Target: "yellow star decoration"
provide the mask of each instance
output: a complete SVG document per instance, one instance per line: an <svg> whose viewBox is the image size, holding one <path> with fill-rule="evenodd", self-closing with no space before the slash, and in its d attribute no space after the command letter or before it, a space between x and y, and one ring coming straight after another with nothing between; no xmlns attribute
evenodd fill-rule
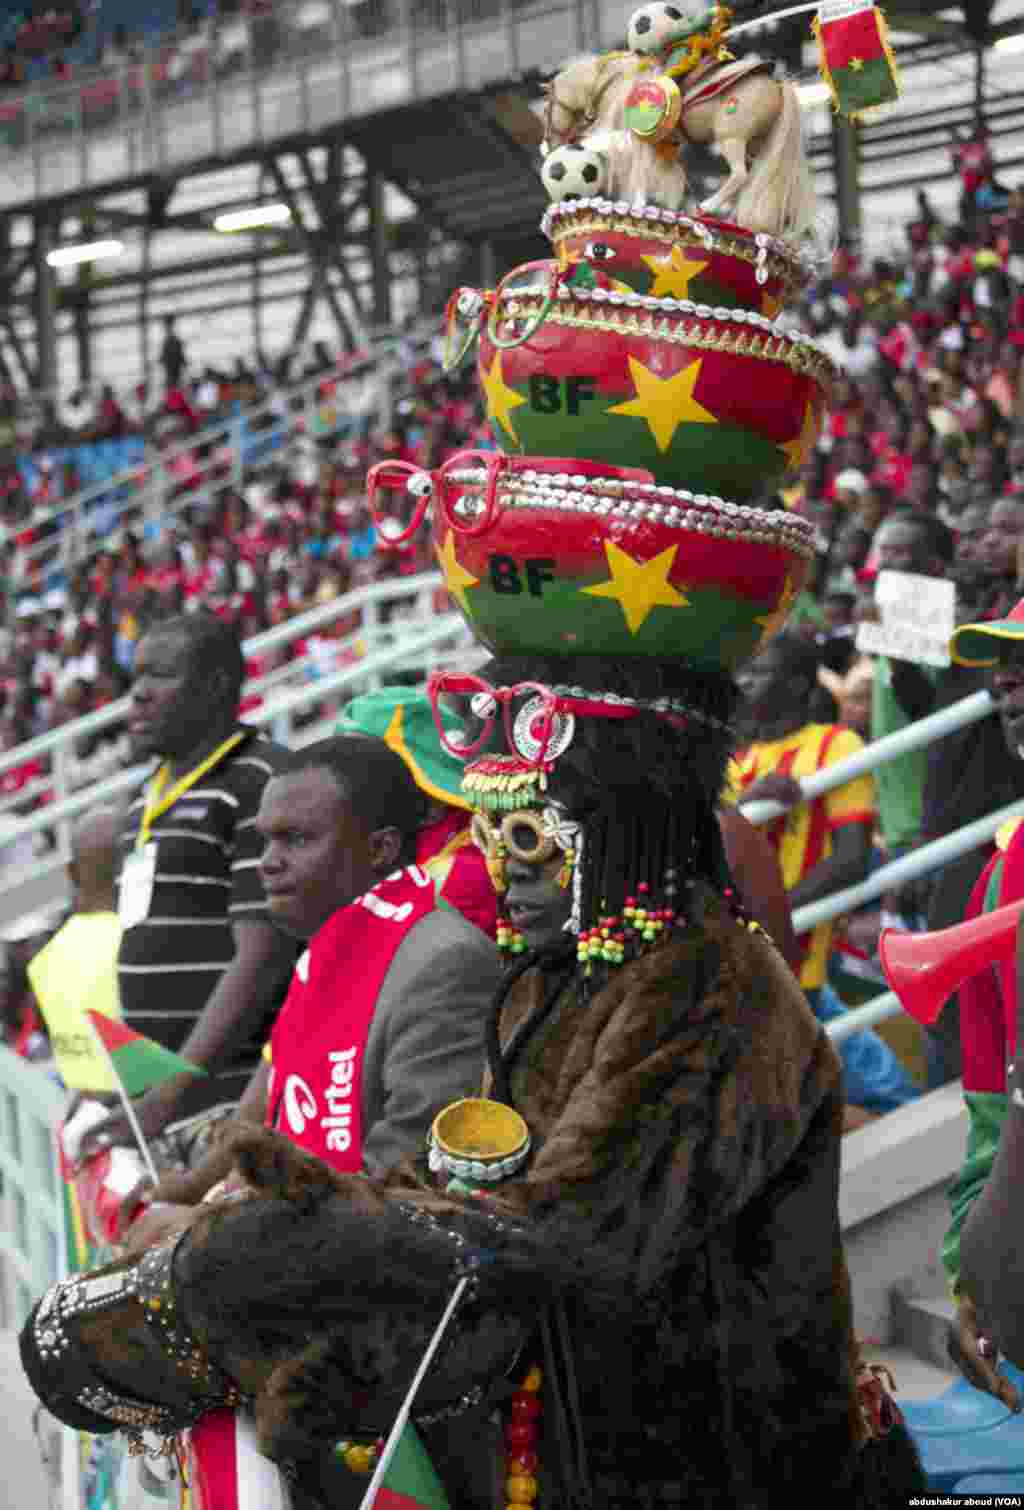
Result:
<svg viewBox="0 0 1024 1510"><path fill-rule="evenodd" d="M501 369L502 352L496 352L490 371L481 376L481 384L485 393L488 414L499 423L518 444L518 438L510 417L512 411L528 401L505 384Z"/></svg>
<svg viewBox="0 0 1024 1510"><path fill-rule="evenodd" d="M755 619L754 622L762 627L763 632L759 644L764 645L782 626L788 617L798 593L788 574L785 579L781 598L774 610Z"/></svg>
<svg viewBox="0 0 1024 1510"><path fill-rule="evenodd" d="M850 61L849 65L852 71L859 72L864 68L864 60L858 57L854 56Z"/></svg>
<svg viewBox="0 0 1024 1510"><path fill-rule="evenodd" d="M805 406L803 420L800 432L791 440L781 445L780 449L784 452L792 469L798 468L810 452L816 439L818 427L813 405L808 401Z"/></svg>
<svg viewBox="0 0 1024 1510"><path fill-rule="evenodd" d="M774 320L780 312L782 308L782 301L766 293L762 294L760 314L769 319Z"/></svg>
<svg viewBox="0 0 1024 1510"><path fill-rule="evenodd" d="M458 561L455 550L455 531L449 530L443 548L435 546L435 551L444 576L447 590L451 596L457 600L464 613L468 616L470 612L466 592L468 588L479 584L480 579L475 577Z"/></svg>
<svg viewBox="0 0 1024 1510"><path fill-rule="evenodd" d="M649 296L689 299L689 283L710 264L706 261L699 261L686 258L681 247L673 246L668 258L646 256L642 258L654 275L654 282L649 291Z"/></svg>
<svg viewBox="0 0 1024 1510"><path fill-rule="evenodd" d="M621 605L629 632L635 636L655 606L677 608L690 606L689 599L670 584L668 578L679 546L673 545L647 561L637 561L612 541L604 541L611 580L580 591L584 594L613 599Z"/></svg>
<svg viewBox="0 0 1024 1510"><path fill-rule="evenodd" d="M667 450L680 423L687 422L709 424L718 424L717 417L699 404L692 395L699 376L703 358L699 358L671 377L662 380L631 355L628 364L638 397L608 409L606 413L635 416L646 420L659 450Z"/></svg>

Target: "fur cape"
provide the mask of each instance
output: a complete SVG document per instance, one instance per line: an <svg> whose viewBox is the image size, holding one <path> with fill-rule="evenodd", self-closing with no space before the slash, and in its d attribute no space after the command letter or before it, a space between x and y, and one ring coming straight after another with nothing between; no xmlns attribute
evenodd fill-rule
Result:
<svg viewBox="0 0 1024 1510"><path fill-rule="evenodd" d="M505 1348L529 1347L540 1293L558 1302L591 1503L604 1507L689 1503L719 1507L777 1504L780 1492L827 1488L831 1504L873 1506L890 1502L877 1492L878 1444L859 1450L866 1433L855 1384L856 1352L837 1209L842 1097L839 1060L771 943L741 928L711 894L695 924L620 971L586 1006L571 985L553 993L543 970L531 971L516 984L502 1012L498 1033L512 1098L532 1129L535 1151L528 1169L482 1203L443 1195L411 1164L379 1182L335 1174L258 1130L239 1135L239 1165L257 1189L304 1206L276 1294L253 1292L237 1256L285 1242L264 1202L245 1203L188 1258L189 1310L216 1329L260 1331L262 1312L280 1317L289 1281L304 1253L317 1272L303 1277L305 1314L317 1316L317 1338L278 1367L257 1410L266 1451L292 1456L356 1429L357 1398L398 1399L416 1363L415 1350L395 1343L417 1308L440 1313L457 1236L490 1249L473 1305L456 1320L452 1343L426 1392L430 1407L477 1387L497 1399L510 1388L495 1366ZM490 1510L493 1467L484 1408L423 1429L455 1504ZM575 1496L559 1473L566 1440L562 1431L541 1448L552 1510L568 1510ZM434 1237L420 1224L406 1257L394 1219L412 1210L437 1221ZM911 1450L908 1474L893 1502L923 1487Z"/></svg>

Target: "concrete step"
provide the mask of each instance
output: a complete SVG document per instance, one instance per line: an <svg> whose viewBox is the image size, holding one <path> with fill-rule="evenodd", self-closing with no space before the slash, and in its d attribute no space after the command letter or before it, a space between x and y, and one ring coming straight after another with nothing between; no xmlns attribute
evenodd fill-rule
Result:
<svg viewBox="0 0 1024 1510"><path fill-rule="evenodd" d="M898 1345L919 1360L945 1370L951 1367L946 1345L949 1326L955 1315L955 1305L951 1298L941 1295L907 1295L898 1286L892 1293L893 1336Z"/></svg>

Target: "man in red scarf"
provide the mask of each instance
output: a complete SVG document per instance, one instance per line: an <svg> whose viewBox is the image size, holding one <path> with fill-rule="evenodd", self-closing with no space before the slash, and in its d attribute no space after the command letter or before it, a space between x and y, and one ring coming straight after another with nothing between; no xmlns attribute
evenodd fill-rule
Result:
<svg viewBox="0 0 1024 1510"><path fill-rule="evenodd" d="M480 1081L485 1014L499 982L498 952L484 934L444 902L439 886L413 859L424 802L403 760L378 739L352 732L324 740L294 755L266 787L257 822L266 844L260 864L270 913L281 926L311 942L298 964L262 1063L244 1095L239 1115L274 1127L339 1171L379 1173L420 1149L435 1113L456 1098L472 1093ZM128 1240L136 1250L149 1246L226 1174L232 1160L217 1152L188 1176L167 1176L154 1193L159 1206L134 1226Z"/></svg>

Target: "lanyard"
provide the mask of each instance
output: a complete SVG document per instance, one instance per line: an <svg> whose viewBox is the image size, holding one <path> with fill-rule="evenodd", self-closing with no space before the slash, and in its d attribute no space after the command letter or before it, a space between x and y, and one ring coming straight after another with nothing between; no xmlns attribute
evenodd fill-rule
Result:
<svg viewBox="0 0 1024 1510"><path fill-rule="evenodd" d="M165 795L161 796L167 780L169 767L167 761L162 765L154 777L147 792L143 814L136 842L136 849L142 849L147 843L153 822L166 811L230 751L246 737L245 732L236 732L221 744L203 761L175 783Z"/></svg>

